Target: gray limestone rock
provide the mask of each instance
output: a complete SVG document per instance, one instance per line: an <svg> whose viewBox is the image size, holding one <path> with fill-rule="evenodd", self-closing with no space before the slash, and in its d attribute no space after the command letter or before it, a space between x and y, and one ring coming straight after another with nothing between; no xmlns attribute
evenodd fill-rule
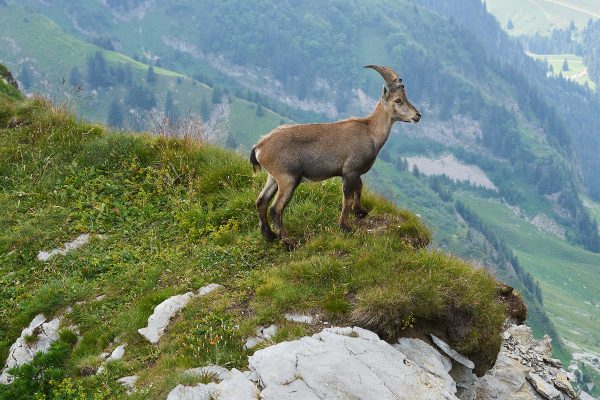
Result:
<svg viewBox="0 0 600 400"><path fill-rule="evenodd" d="M47 251L40 251L37 256L37 260L45 262L57 255L65 255L69 252L75 250L89 242L90 234L82 234L73 240L73 241L65 243L62 248L54 249Z"/></svg>
<svg viewBox="0 0 600 400"><path fill-rule="evenodd" d="M527 375L527 379L540 394L546 399L551 400L562 400L562 395L554 386L547 382L542 378L538 375L534 373L530 373Z"/></svg>
<svg viewBox="0 0 600 400"><path fill-rule="evenodd" d="M217 383L200 384L193 386L178 385L168 395L167 400L211 400L215 399L224 400L254 400L258 399L260 393L255 384L251 381L241 372L236 369L232 369L226 378Z"/></svg>
<svg viewBox="0 0 600 400"><path fill-rule="evenodd" d="M456 399L453 392L447 389L447 382L425 370L373 333L360 328L330 328L312 336L289 342L280 343L258 351L249 360L250 369L255 372L262 388L261 399L266 400L297 399L377 399L381 400L394 399Z"/></svg>
<svg viewBox="0 0 600 400"><path fill-rule="evenodd" d="M470 369L475 369L475 364L470 360L453 349L449 345L439 338L432 334L430 334L430 338L431 337L435 345L439 347L442 351L455 361L464 365Z"/></svg>
<svg viewBox="0 0 600 400"><path fill-rule="evenodd" d="M180 295L173 296L159 304L154 310L153 314L148 319L148 323L147 327L138 329L138 332L150 342L154 344L158 343L164 333L172 318L188 304L193 298L206 295L222 286L215 284L210 284L203 287L196 293L190 292Z"/></svg>
<svg viewBox="0 0 600 400"><path fill-rule="evenodd" d="M404 354L408 359L414 362L427 371L437 376L446 382L448 391L455 393L457 389L455 382L449 374L452 367L452 361L446 356L441 354L433 347L420 339L406 338L400 338L397 343L392 346L397 350Z"/></svg>
<svg viewBox="0 0 600 400"><path fill-rule="evenodd" d="M47 352L50 347L59 337L59 329L61 321L61 316L50 321L46 322L46 317L39 313L31 322L29 326L22 331L20 336L13 344L10 348L5 367L0 375L0 384L8 384L12 381L12 377L8 372L9 369L23 365L32 361L36 353L41 352Z"/></svg>

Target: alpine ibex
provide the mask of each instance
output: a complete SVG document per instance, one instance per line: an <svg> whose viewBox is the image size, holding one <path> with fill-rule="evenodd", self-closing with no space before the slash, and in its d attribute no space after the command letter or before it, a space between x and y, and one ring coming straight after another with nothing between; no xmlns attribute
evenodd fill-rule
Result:
<svg viewBox="0 0 600 400"><path fill-rule="evenodd" d="M262 235L270 242L277 238L268 223L267 210L272 197L277 194L270 212L271 218L278 230L280 239L290 246L294 243L288 236L282 221L283 213L296 188L302 180L317 181L341 175L343 183L343 204L339 222L343 230L350 231L349 212L353 210L357 218L365 218L369 211L361 205L362 175L371 168L380 150L388 139L393 123L397 121L417 123L421 118L421 113L408 101L402 80L394 70L387 66L367 65L381 74L386 84L380 99L371 115L363 118L352 118L332 123L285 125L279 127L260 139L251 151L250 158L254 171L258 172L262 166L269 174L265 185L256 202Z"/></svg>

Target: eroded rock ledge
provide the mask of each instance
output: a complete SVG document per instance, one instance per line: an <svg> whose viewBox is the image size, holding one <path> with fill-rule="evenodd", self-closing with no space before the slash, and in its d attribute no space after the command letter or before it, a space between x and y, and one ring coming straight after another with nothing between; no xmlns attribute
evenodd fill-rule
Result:
<svg viewBox="0 0 600 400"><path fill-rule="evenodd" d="M273 400L368 399L459 399L463 400L510 399L539 399L560 400L588 398L584 393L581 398L571 386L568 373L563 370L559 361L551 358L551 345L549 336L539 341L534 339L530 328L524 325L509 325L503 335L503 344L494 367L479 379L473 372L470 361L459 355L437 339L434 346L419 339L402 338L393 345L382 340L374 333L361 328L328 328L312 336L271 346L258 351L249 358L249 371L227 370L217 366L208 366L191 370L187 373L207 375L208 370L214 377L214 382L192 386L179 385L169 393L168 400L200 399L243 400Z"/></svg>

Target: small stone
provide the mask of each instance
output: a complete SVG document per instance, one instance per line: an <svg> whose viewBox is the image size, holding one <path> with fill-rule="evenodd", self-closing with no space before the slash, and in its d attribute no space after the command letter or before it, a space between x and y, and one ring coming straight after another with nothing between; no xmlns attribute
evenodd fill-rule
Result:
<svg viewBox="0 0 600 400"><path fill-rule="evenodd" d="M150 342L155 344L159 341L170 322L173 317L188 304L191 299L198 296L204 296L221 287L221 285L215 284L209 284L199 289L197 293L190 292L180 295L172 296L155 307L153 314L148 319L148 323L147 327L138 329L138 332Z"/></svg>
<svg viewBox="0 0 600 400"><path fill-rule="evenodd" d="M267 340L268 340L272 339L275 335L277 331L277 326L273 324L268 327L260 330L260 336Z"/></svg>
<svg viewBox="0 0 600 400"><path fill-rule="evenodd" d="M445 353L451 358L465 366L470 369L475 369L475 364L470 360L453 349L449 345L439 338L432 334L429 334L436 346Z"/></svg>
<svg viewBox="0 0 600 400"><path fill-rule="evenodd" d="M53 257L57 255L65 255L69 252L74 250L84 245L88 242L90 238L90 234L82 234L73 240L73 241L65 243L62 248L58 249L54 249L49 251L40 251L37 256L38 260L43 262L47 261Z"/></svg>
<svg viewBox="0 0 600 400"><path fill-rule="evenodd" d="M532 385L536 390L536 391L549 400L562 400L562 395L554 386L547 382L538 375L530 372L527 376L527 379Z"/></svg>
<svg viewBox="0 0 600 400"><path fill-rule="evenodd" d="M576 399L577 395L572 386L566 374L562 372L558 372L556 376L553 381L555 387L568 395L572 399Z"/></svg>
<svg viewBox="0 0 600 400"><path fill-rule="evenodd" d="M132 376L128 376L118 379L117 382L121 383L127 390L127 394L129 395L136 391L136 387L135 386L138 379L138 375L134 375Z"/></svg>
<svg viewBox="0 0 600 400"><path fill-rule="evenodd" d="M314 319L313 317L309 315L305 315L294 313L287 313L283 315L286 319L286 320L294 322L301 323L312 324Z"/></svg>
<svg viewBox="0 0 600 400"><path fill-rule="evenodd" d="M197 293L198 296L204 296L222 287L221 285L213 283L211 283L199 289Z"/></svg>

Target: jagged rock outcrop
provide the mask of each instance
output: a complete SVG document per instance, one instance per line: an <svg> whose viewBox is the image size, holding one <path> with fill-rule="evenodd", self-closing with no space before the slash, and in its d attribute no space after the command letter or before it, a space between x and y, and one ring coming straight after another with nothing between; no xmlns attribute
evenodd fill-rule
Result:
<svg viewBox="0 0 600 400"><path fill-rule="evenodd" d="M562 368L559 360L551 358L552 351L551 340L547 335L541 340L534 340L531 328L525 325L509 325L503 334L503 342L495 366L476 382L476 399L538 399L565 400L578 398L568 379L568 375Z"/></svg>

